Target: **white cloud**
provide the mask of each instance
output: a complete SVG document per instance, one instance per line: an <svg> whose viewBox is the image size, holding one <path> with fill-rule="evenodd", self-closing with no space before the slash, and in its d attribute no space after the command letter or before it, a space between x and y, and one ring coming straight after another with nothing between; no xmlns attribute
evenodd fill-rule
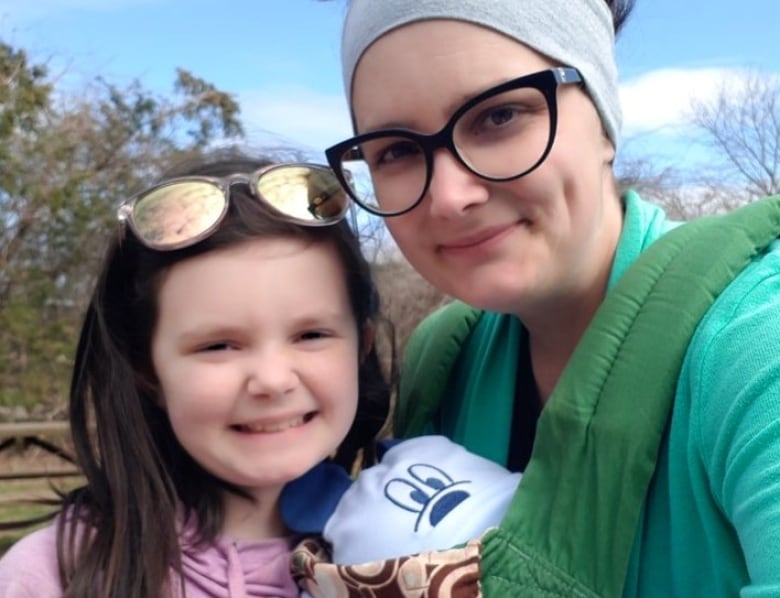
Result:
<svg viewBox="0 0 780 598"><path fill-rule="evenodd" d="M303 87L286 87L273 89L246 91L238 94L238 100L241 106L243 119L250 142L254 144L278 144L293 145L304 150L320 153L327 147L351 135L351 125L345 100L342 94L326 94Z"/></svg>
<svg viewBox="0 0 780 598"><path fill-rule="evenodd" d="M692 100L706 100L715 96L728 79L743 74L740 70L721 68L681 69L670 68L651 71L620 85L620 98L623 109L623 132L626 137L643 133L668 132L673 133L688 122Z"/></svg>

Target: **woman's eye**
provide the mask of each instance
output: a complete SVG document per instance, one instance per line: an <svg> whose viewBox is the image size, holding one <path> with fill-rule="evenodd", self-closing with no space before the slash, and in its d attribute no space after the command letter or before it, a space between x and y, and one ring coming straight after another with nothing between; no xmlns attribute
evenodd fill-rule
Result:
<svg viewBox="0 0 780 598"><path fill-rule="evenodd" d="M485 112L476 120L474 129L478 130L483 129L493 129L501 127L519 118L522 114L520 110L513 106L499 106Z"/></svg>
<svg viewBox="0 0 780 598"><path fill-rule="evenodd" d="M489 115L489 123L496 125L500 125L510 121L516 116L516 112L513 108L504 107L493 111Z"/></svg>
<svg viewBox="0 0 780 598"><path fill-rule="evenodd" d="M418 156L421 152L420 147L415 143L411 141L399 141L388 146L388 147L377 153L374 164L378 166L389 164L405 159Z"/></svg>

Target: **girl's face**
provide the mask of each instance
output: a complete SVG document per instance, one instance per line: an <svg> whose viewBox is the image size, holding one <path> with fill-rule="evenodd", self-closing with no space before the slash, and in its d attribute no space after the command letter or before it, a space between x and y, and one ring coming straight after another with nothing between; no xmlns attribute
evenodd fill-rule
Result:
<svg viewBox="0 0 780 598"><path fill-rule="evenodd" d="M544 308L553 300L571 300L606 283L622 222L621 209L612 180L611 164L615 151L603 132L597 112L585 92L575 85L566 85L557 90L558 122L555 144L543 164L526 176L503 183L488 182L469 172L445 149L435 151L431 185L421 203L409 213L386 219L388 228L410 263L438 289L478 307L521 315ZM465 101L496 84L557 65L522 44L489 29L457 21L432 20L401 27L378 39L360 59L353 82L352 105L360 134L397 125L429 134L439 130Z"/></svg>
<svg viewBox="0 0 780 598"><path fill-rule="evenodd" d="M355 417L358 393L359 337L338 255L332 245L285 238L255 239L239 246L204 254L174 265L165 276L159 292L158 322L152 338L152 359L162 389L162 400L180 444L199 464L215 476L247 490L258 499L273 500L283 485L302 474L334 451L346 435Z"/></svg>

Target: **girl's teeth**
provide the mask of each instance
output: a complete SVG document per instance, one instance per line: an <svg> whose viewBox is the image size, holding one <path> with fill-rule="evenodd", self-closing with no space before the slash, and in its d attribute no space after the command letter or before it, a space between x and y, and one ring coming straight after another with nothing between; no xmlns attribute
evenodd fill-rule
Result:
<svg viewBox="0 0 780 598"><path fill-rule="evenodd" d="M284 431L284 430L302 425L305 421L303 416L283 422L279 422L274 424L256 425L245 425L241 427L249 432L264 433L271 433Z"/></svg>

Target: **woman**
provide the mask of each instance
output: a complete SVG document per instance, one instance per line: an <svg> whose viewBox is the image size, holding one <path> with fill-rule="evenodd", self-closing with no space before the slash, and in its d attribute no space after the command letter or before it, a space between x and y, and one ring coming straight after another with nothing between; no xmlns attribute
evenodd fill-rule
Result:
<svg viewBox="0 0 780 598"><path fill-rule="evenodd" d="M443 433L476 452L523 472L544 439L535 437L537 421L598 309L630 268L650 246L676 226L632 191L620 196L612 169L621 126L613 38L632 6L620 0L404 0L389 2L352 0L345 23L342 44L343 73L356 136L328 149L328 159L344 186L362 206L385 217L388 228L409 262L436 287L481 311L448 376L441 408L424 422L424 430ZM658 452L657 467L641 506L622 588L623 595L767 596L780 594L780 399L780 242L761 250L710 306L686 346L681 368L672 380L673 404ZM400 405L406 419L415 418L416 402ZM555 464L545 463L545 475L555 476ZM425 335L435 332L436 323L426 322ZM680 315L688 312L685 302L678 298ZM631 365L641 374L641 358Z"/></svg>

